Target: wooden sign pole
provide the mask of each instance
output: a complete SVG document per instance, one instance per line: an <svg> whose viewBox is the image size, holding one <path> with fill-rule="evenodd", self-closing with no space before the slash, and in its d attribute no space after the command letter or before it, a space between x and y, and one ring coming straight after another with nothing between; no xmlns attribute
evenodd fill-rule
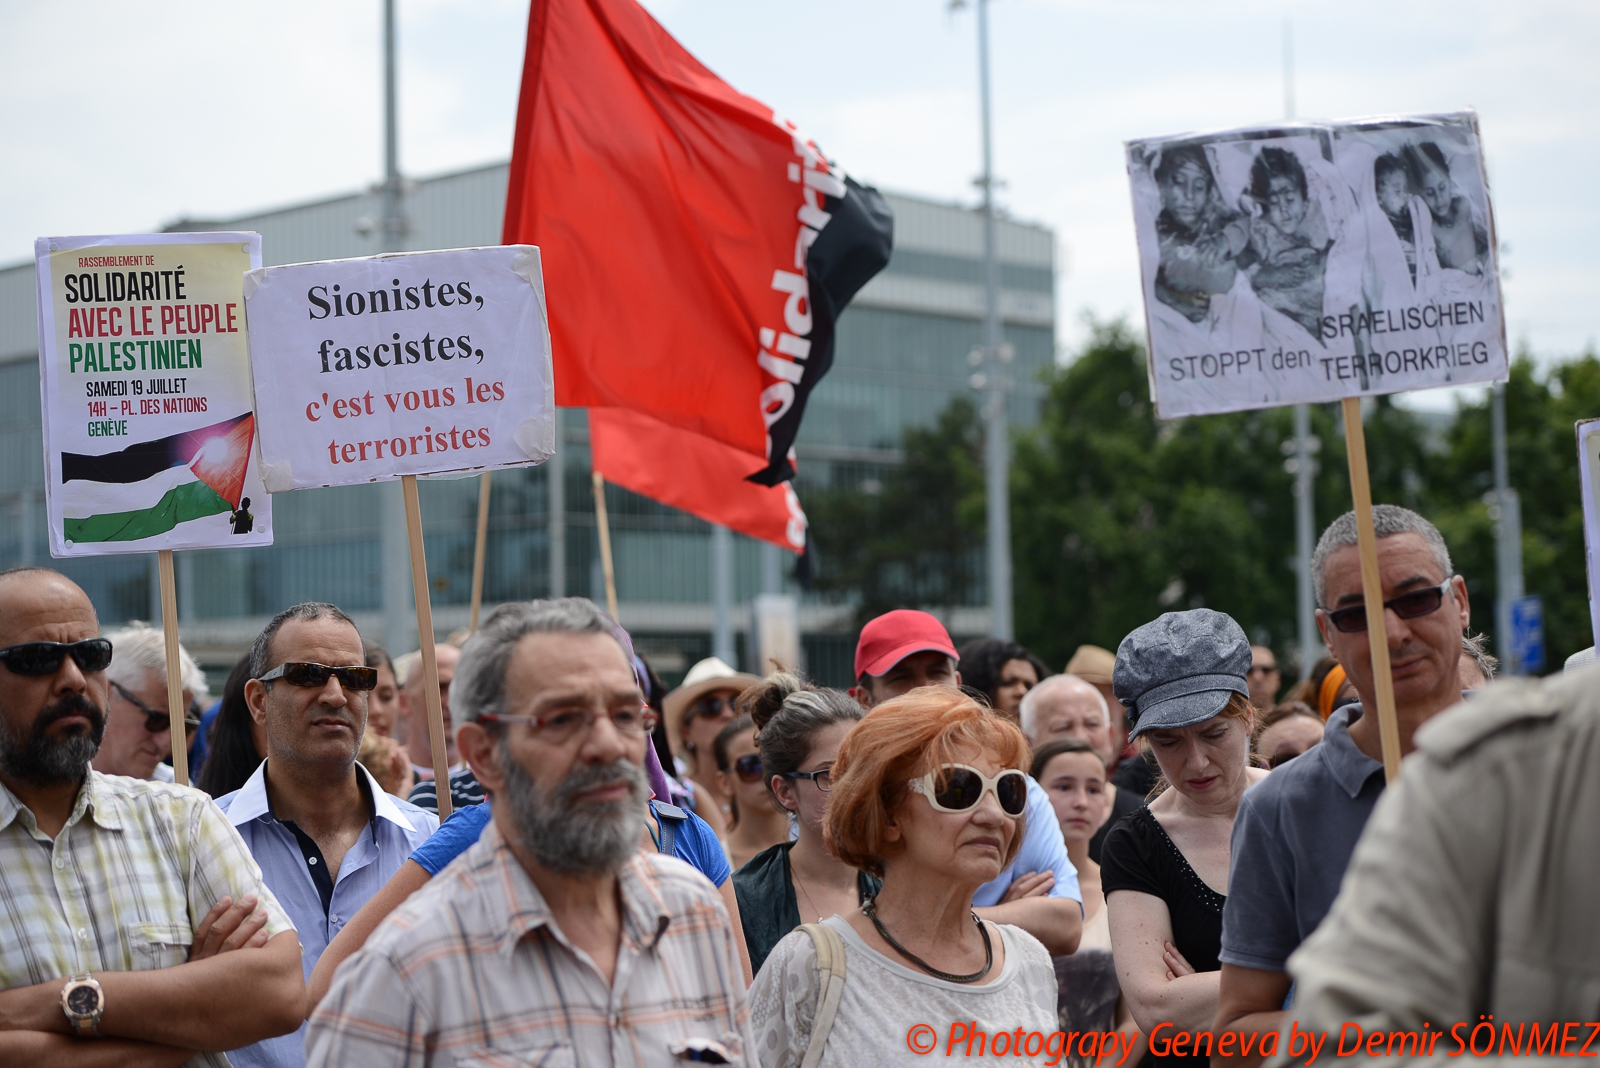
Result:
<svg viewBox="0 0 1600 1068"><path fill-rule="evenodd" d="M1362 576L1362 586L1377 703L1377 711L1386 781L1392 783L1399 776L1401 757L1399 735L1374 527L1369 473L1359 397L1347 397L1341 401Z"/></svg>
<svg viewBox="0 0 1600 1068"><path fill-rule="evenodd" d="M169 709L171 752L175 783L189 786L189 773L187 762L186 706L182 702L182 680L176 593L173 554L172 550L158 550L158 568L166 663L167 694Z"/></svg>
<svg viewBox="0 0 1600 1068"><path fill-rule="evenodd" d="M402 484L417 617L421 665L424 671L423 684L439 818L442 823L452 812L448 766L432 616L416 475L402 475Z"/></svg>
<svg viewBox="0 0 1600 1068"><path fill-rule="evenodd" d="M604 480L602 474L595 470L592 476L596 513L608 611L613 620L617 620L618 614L617 598L608 517L604 492Z"/></svg>
<svg viewBox="0 0 1600 1068"><path fill-rule="evenodd" d="M470 604L469 633L475 632L478 627L481 608L491 490L491 472L486 471L481 474L477 521L475 551Z"/></svg>

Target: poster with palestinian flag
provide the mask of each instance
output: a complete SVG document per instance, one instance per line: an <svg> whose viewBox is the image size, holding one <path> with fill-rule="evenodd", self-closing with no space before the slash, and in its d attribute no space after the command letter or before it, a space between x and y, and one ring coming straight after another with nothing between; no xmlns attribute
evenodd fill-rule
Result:
<svg viewBox="0 0 1600 1068"><path fill-rule="evenodd" d="M59 557L272 544L271 501L261 480L242 291L244 273L261 265L259 234L236 232L42 238L36 242L41 382L48 515L52 555Z"/></svg>

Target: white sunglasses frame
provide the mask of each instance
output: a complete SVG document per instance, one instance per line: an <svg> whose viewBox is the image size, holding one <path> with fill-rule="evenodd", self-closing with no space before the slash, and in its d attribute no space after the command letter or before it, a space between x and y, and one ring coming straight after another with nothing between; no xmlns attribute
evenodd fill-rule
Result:
<svg viewBox="0 0 1600 1068"><path fill-rule="evenodd" d="M1002 814L1013 820L1020 820L1027 809L1026 773L1016 769L1004 769L993 776L987 776L975 767L957 762L948 762L907 783L909 789L924 796L932 808L936 811L953 814L970 813L981 804L984 794L992 793ZM970 806L958 809L946 807L936 799L936 774L945 769L958 769L970 771L980 779L982 787L976 801ZM1011 774L1022 776L1024 780L1024 810L1015 814L1006 811L998 796L998 783L1002 777Z"/></svg>

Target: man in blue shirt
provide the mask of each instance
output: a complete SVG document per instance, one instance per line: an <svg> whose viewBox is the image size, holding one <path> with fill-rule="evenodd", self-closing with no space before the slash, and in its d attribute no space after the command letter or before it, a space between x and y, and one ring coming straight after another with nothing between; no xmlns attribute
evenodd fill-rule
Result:
<svg viewBox="0 0 1600 1068"><path fill-rule="evenodd" d="M990 922L1016 924L1038 939L1055 957L1075 952L1081 935L1083 913L1076 871L1068 857L1059 823L1045 791L1030 777L1025 837L1012 864L994 880L981 886L972 899L975 911ZM959 689L958 655L943 625L929 613L912 610L896 610L875 618L862 629L856 652L854 671L859 683L849 692L870 712L876 705L921 686L938 685Z"/></svg>
<svg viewBox="0 0 1600 1068"><path fill-rule="evenodd" d="M1311 562L1321 635L1355 686L1361 703L1339 708L1330 716L1323 742L1288 762L1243 795L1232 833L1229 890L1223 916L1217 1031L1274 1032L1285 1022L1282 1008L1291 986L1287 958L1323 921L1338 894L1350 858L1385 787L1375 696L1376 686L1366 623L1355 518L1347 512L1323 532ZM1442 536L1426 518L1399 506L1379 504L1373 514L1401 755L1413 750L1413 735L1424 722L1461 701L1460 664L1470 609L1464 580L1455 574ZM1241 1065L1260 1061L1260 1054L1240 1059Z"/></svg>
<svg viewBox="0 0 1600 1068"><path fill-rule="evenodd" d="M216 801L247 844L270 887L300 932L304 974L309 976L323 950L353 914L396 872L412 851L437 829L438 817L385 793L356 759L366 722L367 695L376 680L375 669L366 667L361 639L352 620L333 605L307 602L276 615L254 642L245 694L252 716L265 730L267 758L241 789ZM235 1067L299 1068L305 1064L303 1024L299 1031L229 1052Z"/></svg>

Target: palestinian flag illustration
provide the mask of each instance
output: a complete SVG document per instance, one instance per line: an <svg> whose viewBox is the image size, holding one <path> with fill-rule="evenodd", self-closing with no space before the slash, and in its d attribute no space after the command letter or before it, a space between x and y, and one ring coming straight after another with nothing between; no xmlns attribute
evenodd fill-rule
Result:
<svg viewBox="0 0 1600 1068"><path fill-rule="evenodd" d="M239 506L254 435L254 415L249 413L201 429L128 446L120 451L98 455L62 453L64 537L73 543L139 540L166 533L181 523L235 511Z"/></svg>

